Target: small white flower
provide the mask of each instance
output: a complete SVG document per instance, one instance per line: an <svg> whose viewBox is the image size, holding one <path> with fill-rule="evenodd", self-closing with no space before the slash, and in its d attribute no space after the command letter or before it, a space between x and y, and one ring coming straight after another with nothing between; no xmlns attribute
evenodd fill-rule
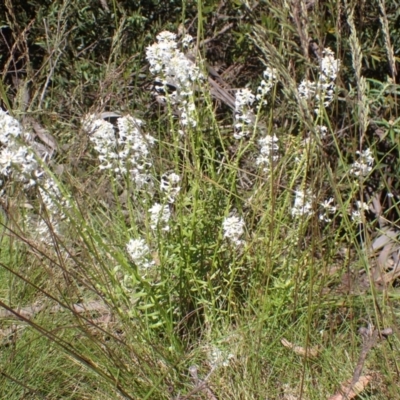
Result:
<svg viewBox="0 0 400 400"><path fill-rule="evenodd" d="M255 100L255 97L253 93L249 89L245 88L246 89L240 89L236 91L235 100L235 107L237 112L240 112L243 108L252 106Z"/></svg>
<svg viewBox="0 0 400 400"><path fill-rule="evenodd" d="M161 181L160 186L161 191L165 192L169 203L174 203L177 196L180 191L181 187L179 186L180 180L180 176L174 173L169 173L171 174L165 174L161 177Z"/></svg>
<svg viewBox="0 0 400 400"><path fill-rule="evenodd" d="M263 172L268 172L271 162L276 161L278 158L279 145L278 144L278 139L275 135L271 136L272 135L268 135L258 141L261 147L259 156L256 160L256 165L260 165L263 166Z"/></svg>
<svg viewBox="0 0 400 400"><path fill-rule="evenodd" d="M358 201L356 201L356 205L357 209L356 210L352 210L351 215L352 220L357 223L359 224L362 223L363 219L364 212L369 210L368 204L364 202Z"/></svg>
<svg viewBox="0 0 400 400"><path fill-rule="evenodd" d="M147 269L155 265L154 261L151 260L150 250L144 239L130 239L126 246L126 249L131 260L140 268Z"/></svg>
<svg viewBox="0 0 400 400"><path fill-rule="evenodd" d="M69 201L63 196L57 184L52 177L46 177L40 184L38 188L40 193L41 198L46 209L49 214L58 219L65 219L66 217L64 210L69 209L70 205Z"/></svg>
<svg viewBox="0 0 400 400"><path fill-rule="evenodd" d="M322 203L321 204L322 207L330 213L335 213L337 211L337 207L331 204L335 201L334 200L333 198L328 198L330 199L326 200Z"/></svg>
<svg viewBox="0 0 400 400"><path fill-rule="evenodd" d="M156 76L156 80L160 82L165 86L175 87L175 92L166 96L172 105L176 105L178 109L178 114L180 117L180 122L182 126L196 127L197 123L196 107L193 98L194 88L194 84L205 80L204 76L198 67L190 60L177 48L176 35L164 30L157 37L158 42L146 48L146 57L150 65L150 71ZM191 40L188 35L183 38L183 47L188 46Z"/></svg>
<svg viewBox="0 0 400 400"><path fill-rule="evenodd" d="M234 356L232 353L226 354L228 353L224 352L219 348L215 346L212 346L208 355L210 366L214 369L221 366L225 367L229 366L230 360L234 358Z"/></svg>
<svg viewBox="0 0 400 400"><path fill-rule="evenodd" d="M312 98L314 98L316 91L316 86L315 82L312 82L308 80L303 80L300 84L298 88L298 90L300 97L305 99L308 100Z"/></svg>
<svg viewBox="0 0 400 400"><path fill-rule="evenodd" d="M244 232L244 223L243 219L236 216L231 216L225 218L222 225L223 229L223 237L237 246L241 246L244 242L240 238Z"/></svg>
<svg viewBox="0 0 400 400"><path fill-rule="evenodd" d="M235 121L236 119L234 138L237 139L242 139L250 134L249 128L254 124L255 118L254 112L252 106L256 98L248 88L238 90L235 95Z"/></svg>
<svg viewBox="0 0 400 400"><path fill-rule="evenodd" d="M167 205L162 205L158 203L156 203L149 209L150 217L150 225L153 230L157 230L159 228L163 231L169 231L170 229L168 223L171 215L169 206L166 204Z"/></svg>
<svg viewBox="0 0 400 400"><path fill-rule="evenodd" d="M335 86L335 82L340 66L340 61L334 58L334 54L330 48L326 48L323 52L323 56L320 61L320 72L316 82L312 82L308 80L303 80L298 87L299 97L308 100L314 99L316 102L316 107L314 111L318 114L320 111L321 104L325 109L330 105L333 100Z"/></svg>
<svg viewBox="0 0 400 400"><path fill-rule="evenodd" d="M331 222L331 218L330 215L335 214L337 210L337 208L334 204L333 206L334 199L333 198L329 198L329 199L320 204L323 210L323 212L319 214L319 219L324 221L327 222Z"/></svg>
<svg viewBox="0 0 400 400"><path fill-rule="evenodd" d="M372 170L374 162L374 158L371 153L371 151L369 148L364 151L360 152L361 151L356 151L356 154L360 155L358 161L354 162L350 171L353 175L358 176L367 176Z"/></svg>
<svg viewBox="0 0 400 400"><path fill-rule="evenodd" d="M110 123L102 119L98 119L91 114L83 119L83 127L90 135L90 139L99 155L100 169L112 171L115 175L119 179L127 175L135 184L138 189L142 188L145 185L149 186L152 182L149 170L152 165L152 158L150 152L151 146L155 143L155 139L151 135L142 133L143 121L128 115L117 119L118 132L115 132L114 126Z"/></svg>
<svg viewBox="0 0 400 400"><path fill-rule="evenodd" d="M187 34L182 38L182 46L185 50L185 48L189 48L190 47L192 42L193 42L193 37L191 35Z"/></svg>
<svg viewBox="0 0 400 400"><path fill-rule="evenodd" d="M324 80L328 82L332 82L332 81L336 80L339 70L340 66L340 60L335 59L333 51L329 48L325 48L323 51L323 57L321 60L321 75L320 80Z"/></svg>
<svg viewBox="0 0 400 400"><path fill-rule="evenodd" d="M323 138L325 138L327 136L328 132L328 128L326 126L322 125L318 125L317 124L316 129L320 134L320 137Z"/></svg>
<svg viewBox="0 0 400 400"><path fill-rule="evenodd" d="M299 189L295 191L295 200L291 212L293 217L309 216L313 214L313 201L314 197L310 190L303 190Z"/></svg>
<svg viewBox="0 0 400 400"><path fill-rule="evenodd" d="M270 92L277 80L277 73L276 69L271 69L270 67L266 67L268 68L263 72L264 79L260 83L260 84L257 89L257 93L256 98L258 101L262 101L265 106L268 103L265 99L266 95Z"/></svg>

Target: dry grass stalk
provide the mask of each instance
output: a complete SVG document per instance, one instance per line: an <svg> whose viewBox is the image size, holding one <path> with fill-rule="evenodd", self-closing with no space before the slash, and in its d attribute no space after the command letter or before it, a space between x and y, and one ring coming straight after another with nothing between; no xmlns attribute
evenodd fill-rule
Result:
<svg viewBox="0 0 400 400"><path fill-rule="evenodd" d="M307 9L308 5L306 1L302 0L292 0L291 5L291 15L296 25L297 32L299 36L301 42L302 48L303 53L307 60L309 57L309 47L310 39L308 33L309 28L308 23L309 17L308 19L308 14Z"/></svg>
<svg viewBox="0 0 400 400"><path fill-rule="evenodd" d="M362 146L363 138L368 126L368 117L369 113L368 98L366 94L367 86L366 79L361 74L363 56L360 43L358 39L354 18L354 6L350 6L346 1L347 22L350 28L349 43L352 55L352 65L354 69L358 92L358 118L360 137L360 149Z"/></svg>
<svg viewBox="0 0 400 400"><path fill-rule="evenodd" d="M392 79L395 80L397 73L396 65L394 55L393 47L391 43L389 28L389 25L387 17L386 10L385 0L379 0L379 4L381 12L380 21L382 26L382 30L384 35L385 47L387 51L389 66L391 71Z"/></svg>

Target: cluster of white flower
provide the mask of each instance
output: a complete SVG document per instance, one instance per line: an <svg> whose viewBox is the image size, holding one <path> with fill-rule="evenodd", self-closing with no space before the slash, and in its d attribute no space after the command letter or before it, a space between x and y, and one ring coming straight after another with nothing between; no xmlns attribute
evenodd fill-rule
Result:
<svg viewBox="0 0 400 400"><path fill-rule="evenodd" d="M57 220L63 219L67 218L63 210L66 210L70 208L70 204L67 198L63 196L57 184L52 177L46 177L41 183L39 187L40 196L48 214L57 218Z"/></svg>
<svg viewBox="0 0 400 400"><path fill-rule="evenodd" d="M263 74L264 79L260 82L260 84L257 89L257 92L256 99L264 105L268 104L267 103L266 97L267 95L271 90L275 84L277 80L277 74L276 69L268 67L267 67Z"/></svg>
<svg viewBox="0 0 400 400"><path fill-rule="evenodd" d="M167 200L170 204L174 203L176 198L180 191L181 187L179 186L180 180L180 176L175 173L170 173L162 174L160 186L161 191L165 193Z"/></svg>
<svg viewBox="0 0 400 400"><path fill-rule="evenodd" d="M272 135L268 135L258 141L261 147L259 156L256 160L256 165L260 165L263 166L263 172L269 172L271 162L278 161L278 152L279 150L278 139L275 135L271 136Z"/></svg>
<svg viewBox="0 0 400 400"><path fill-rule="evenodd" d="M9 114L0 108L0 142L3 144L8 144L9 142L14 140L22 135L22 130L21 126L18 121L14 118L8 115Z"/></svg>
<svg viewBox="0 0 400 400"><path fill-rule="evenodd" d="M316 83L309 80L303 79L299 85L298 90L300 97L308 100L314 98L314 97L316 93Z"/></svg>
<svg viewBox="0 0 400 400"><path fill-rule="evenodd" d="M371 153L371 151L369 148L361 152L360 151L356 151L356 154L360 155L358 161L354 162L350 171L353 175L358 176L362 176L364 177L368 175L372 170L374 162L374 158Z"/></svg>
<svg viewBox="0 0 400 400"><path fill-rule="evenodd" d="M196 112L196 107L194 101L194 90L195 84L204 80L204 76L198 67L177 48L176 35L167 31L163 31L157 37L157 42L146 48L146 57L150 65L150 71L156 76L156 80L160 82L163 86L164 91L167 92L166 87L171 85L176 90L168 96L168 100L172 105L176 105L178 109L180 118L180 122L183 127L196 127L197 123ZM192 39L189 35L185 35L183 43L184 47L188 47Z"/></svg>
<svg viewBox="0 0 400 400"><path fill-rule="evenodd" d="M21 182L27 187L34 186L37 180L43 173L32 149L22 143L22 137L23 133L22 128L18 121L0 109L0 177L8 178L12 176L14 180ZM0 184L2 184L2 179L0 179Z"/></svg>
<svg viewBox="0 0 400 400"><path fill-rule="evenodd" d="M234 358L234 354L226 352L215 346L211 346L210 350L208 353L208 357L210 365L213 369L220 367L220 366L225 367L229 366L230 361Z"/></svg>
<svg viewBox="0 0 400 400"><path fill-rule="evenodd" d="M294 204L292 208L292 213L293 217L310 216L314 215L313 203L315 196L311 194L310 190L298 190L294 193L296 194ZM338 209L334 202L334 198L330 198L319 204L320 208L319 217L320 220L328 223L332 221L332 216L337 213ZM363 220L364 212L369 210L368 204L360 201L356 201L355 205L355 209L352 209L349 213L352 220L356 223L361 224Z"/></svg>
<svg viewBox="0 0 400 400"><path fill-rule="evenodd" d="M295 199L294 204L291 211L292 216L296 217L309 216L313 214L313 204L314 196L309 189L304 190L300 189L295 191Z"/></svg>
<svg viewBox="0 0 400 400"><path fill-rule="evenodd" d="M369 210L368 204L364 202L360 201L356 201L356 209L351 211L351 216L352 220L356 223L361 224L363 221L364 212Z"/></svg>
<svg viewBox="0 0 400 400"><path fill-rule="evenodd" d="M241 139L248 136L250 132L249 128L251 128L255 121L255 117L253 109L253 103L255 102L256 98L250 90L246 88L238 90L235 95L235 128L234 139Z"/></svg>
<svg viewBox="0 0 400 400"><path fill-rule="evenodd" d="M205 78L197 66L191 61L178 49L178 45L176 41L176 34L166 31L162 31L157 37L158 42L146 48L146 57L150 64L150 71L158 77L165 85L169 84L174 86L181 91L191 90L194 83ZM188 47L192 39L189 34L184 37L184 46Z"/></svg>
<svg viewBox="0 0 400 400"><path fill-rule="evenodd" d="M234 215L225 218L222 225L223 229L223 235L225 239L237 246L241 246L244 242L244 241L240 239L244 232L244 220Z"/></svg>
<svg viewBox="0 0 400 400"><path fill-rule="evenodd" d="M100 169L109 169L113 168L113 160L117 158L116 149L116 140L114 128L112 124L100 118L96 118L96 115L91 114L84 117L82 123L83 129L90 135L90 139L94 144L95 150L99 153L98 157L101 163Z"/></svg>
<svg viewBox="0 0 400 400"><path fill-rule="evenodd" d="M179 185L181 179L180 176L173 172L163 174L161 178L160 187L161 192L165 195L166 200L166 204L155 203L149 210L150 218L150 226L152 230L158 231L158 230L166 232L170 230L169 222L171 215L171 211L170 206L175 202L176 198L182 188Z"/></svg>
<svg viewBox="0 0 400 400"><path fill-rule="evenodd" d="M60 235L62 224L61 226L61 221L67 218L65 211L71 208L70 200L64 197L56 183L51 177L47 177L37 185L45 212L41 214L38 218L33 215L28 214L26 217L26 224L30 227L32 231L36 232L37 239L50 246L53 242L53 234Z"/></svg>
<svg viewBox="0 0 400 400"><path fill-rule="evenodd" d="M50 215L50 220L39 217L32 214L27 214L24 222L25 226L29 232L31 232L33 237L37 240L49 246L53 245L53 234L59 235L60 231L59 228L59 224L53 222Z"/></svg>
<svg viewBox="0 0 400 400"><path fill-rule="evenodd" d="M189 49L192 45L193 41L193 37L191 35L187 34L185 34L182 39L182 45L183 49Z"/></svg>
<svg viewBox="0 0 400 400"><path fill-rule="evenodd" d="M339 71L340 65L340 60L335 59L335 56L333 52L330 48L325 48L323 51L323 56L321 60L321 72L320 81L329 84L336 80Z"/></svg>
<svg viewBox="0 0 400 400"><path fill-rule="evenodd" d="M152 161L150 153L150 147L154 144L155 140L151 135L143 133L141 128L143 124L142 120L129 116L121 117L117 119L118 134L116 134L114 127L111 123L104 120L93 115L87 115L83 121L83 127L89 133L91 142L92 140L95 150L99 153L100 169L111 170L119 179L127 175L134 183L138 189L152 182L149 170L152 165Z"/></svg>
<svg viewBox="0 0 400 400"><path fill-rule="evenodd" d="M308 189L304 190L299 189L295 191L295 197L294 204L291 211L293 217L297 217L310 216L314 215L317 211L314 207L315 196L310 192L312 191ZM334 198L330 198L319 204L319 218L321 221L330 222L332 221L332 216L337 212L337 208L334 203Z"/></svg>
<svg viewBox="0 0 400 400"><path fill-rule="evenodd" d="M324 125L318 125L317 124L316 129L319 134L321 139L325 138L328 134L328 128Z"/></svg>
<svg viewBox="0 0 400 400"><path fill-rule="evenodd" d="M340 60L335 59L333 51L329 48L325 48L323 51L323 56L320 61L320 73L316 82L312 82L308 80L303 80L298 87L298 91L301 98L308 100L315 99L316 103L315 113L319 114L321 105L326 108L330 105L333 100L335 86L335 82L340 66Z"/></svg>
<svg viewBox="0 0 400 400"><path fill-rule="evenodd" d="M156 203L149 209L150 217L150 223L151 229L156 230L160 229L162 231L168 232L170 229L168 222L169 222L171 215L170 208L168 204L163 204Z"/></svg>
<svg viewBox="0 0 400 400"><path fill-rule="evenodd" d="M234 139L242 139L250 135L251 129L254 125L256 119L253 106L256 101L263 105L267 104L266 96L270 92L277 80L276 70L268 67L263 73L263 79L257 89L257 95L255 95L247 88L238 90L235 95L235 126Z"/></svg>
<svg viewBox="0 0 400 400"><path fill-rule="evenodd" d="M36 232L38 239L45 243L51 243L51 233L59 233L59 220L65 218L65 211L69 206L69 202L61 193L56 183L52 177L45 173L37 159L36 155L31 146L24 144L24 139L26 140L28 135L24 133L22 128L18 121L0 109L0 178L11 178L15 181L23 183L25 189L36 186L41 196L42 204L46 210L46 216L43 218L28 214L26 217L26 224ZM0 184L2 184L2 179L0 179Z"/></svg>
<svg viewBox="0 0 400 400"><path fill-rule="evenodd" d="M332 220L331 216L337 212L337 207L332 203L334 203L334 199L332 198L328 198L330 199L326 200L322 203L320 203L321 208L322 206L322 211L319 215L319 219L326 222L331 222Z"/></svg>
<svg viewBox="0 0 400 400"><path fill-rule="evenodd" d="M147 244L144 239L130 239L126 246L127 252L132 262L136 264L138 268L142 269L146 269L150 268L155 265L154 261L151 258L150 250Z"/></svg>

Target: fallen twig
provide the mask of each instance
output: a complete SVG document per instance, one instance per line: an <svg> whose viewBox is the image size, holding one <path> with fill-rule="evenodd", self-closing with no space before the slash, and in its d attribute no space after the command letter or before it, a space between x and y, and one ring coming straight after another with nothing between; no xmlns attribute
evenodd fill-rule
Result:
<svg viewBox="0 0 400 400"><path fill-rule="evenodd" d="M88 319L84 318L83 320L90 325L96 325L97 329L102 324L108 325L112 318L110 311L104 304L99 301L90 301L92 302L74 304L69 307L58 305L48 308L44 305L40 305L36 303L22 308L18 308L14 310L10 309L6 309L0 310L0 319L4 319L8 318L19 319L26 322L32 319L37 314L44 310L51 314L53 314L64 311L70 311L76 314L81 314L95 311L101 314L99 318ZM14 324L4 329L0 329L0 347L14 338L16 334L30 325L19 325Z"/></svg>
<svg viewBox="0 0 400 400"><path fill-rule="evenodd" d="M316 346L314 347L309 347L305 348L300 346L298 346L290 342L287 339L283 338L281 340L282 345L287 348L291 349L296 354L302 356L306 358L316 358L319 356L320 352L320 348Z"/></svg>
<svg viewBox="0 0 400 400"><path fill-rule="evenodd" d="M351 382L343 384L339 392L333 396L330 397L329 400L349 400L353 398L363 391L372 378L370 375L364 376L361 375L367 356L371 349L377 344L379 340L385 339L393 333L392 328L387 328L381 331L377 330L371 324L366 328L360 328L359 332L363 339L363 343L359 358L355 369L353 375Z"/></svg>
<svg viewBox="0 0 400 400"><path fill-rule="evenodd" d="M58 305L49 308L45 305L40 305L36 303L28 306L15 309L16 313L14 313L8 310L0 310L0 318L18 318L16 314L17 313L22 316L26 318L30 318L34 316L40 312L46 309L50 313L55 313L69 310L75 313L80 313L96 311L101 312L108 312L107 308L104 304L99 301L90 301L92 302L74 304L69 308Z"/></svg>
<svg viewBox="0 0 400 400"><path fill-rule="evenodd" d="M350 400L354 398L363 391L364 391L367 386L373 377L370 374L365 376L361 376L358 381L353 385L351 380L344 382L341 386L341 388L338 393L328 399L331 400Z"/></svg>

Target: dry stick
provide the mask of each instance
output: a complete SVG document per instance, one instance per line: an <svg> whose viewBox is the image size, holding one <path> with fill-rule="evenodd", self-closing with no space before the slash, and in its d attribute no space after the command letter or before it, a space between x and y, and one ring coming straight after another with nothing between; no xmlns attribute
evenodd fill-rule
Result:
<svg viewBox="0 0 400 400"><path fill-rule="evenodd" d="M69 310L75 313L80 313L93 311L106 312L108 311L107 307L99 301L93 301L86 303L80 303L74 304L68 308L58 305L51 307L48 311L51 313L56 313L61 311L65 311ZM11 317L18 318L15 313L16 312L24 317L28 318L32 317L36 314L45 309L46 309L46 305L40 305L35 304L22 308L18 308L12 312L8 310L0 310L0 318L7 318Z"/></svg>
<svg viewBox="0 0 400 400"><path fill-rule="evenodd" d="M74 304L68 308L58 305L52 307L47 310L50 313L55 313L65 311L71 311L75 314L77 314L94 311L102 313L102 317L89 320L85 319L85 322L91 325L95 325L98 329L98 323L104 322L104 318L105 316L107 321L112 317L107 307L99 301L90 301L92 302ZM30 319L40 312L46 309L45 305L34 304L29 306L21 308L17 308L16 310L12 311L6 309L0 310L0 318L15 318L19 319L24 318ZM0 329L0 339L4 339L8 338L27 326L13 325L5 329Z"/></svg>
<svg viewBox="0 0 400 400"><path fill-rule="evenodd" d="M28 327L28 325L21 325L13 324L8 328L4 329L0 329L0 348L2 347L1 346L10 342L16 338L16 334ZM92 319L90 322L86 321L85 322L89 325L95 324L97 328L97 326L101 323L106 323L110 322L111 318L111 314L104 314L103 316L96 318Z"/></svg>
<svg viewBox="0 0 400 400"><path fill-rule="evenodd" d="M387 328L380 332L376 329L373 328L370 324L368 328L360 328L359 332L363 339L363 343L362 348L356 367L354 371L352 380L350 385L348 388L347 393L344 394L344 398L348 398L348 396L359 380L361 376L362 370L368 354L373 347L377 344L379 339L386 338L393 333L392 328Z"/></svg>

